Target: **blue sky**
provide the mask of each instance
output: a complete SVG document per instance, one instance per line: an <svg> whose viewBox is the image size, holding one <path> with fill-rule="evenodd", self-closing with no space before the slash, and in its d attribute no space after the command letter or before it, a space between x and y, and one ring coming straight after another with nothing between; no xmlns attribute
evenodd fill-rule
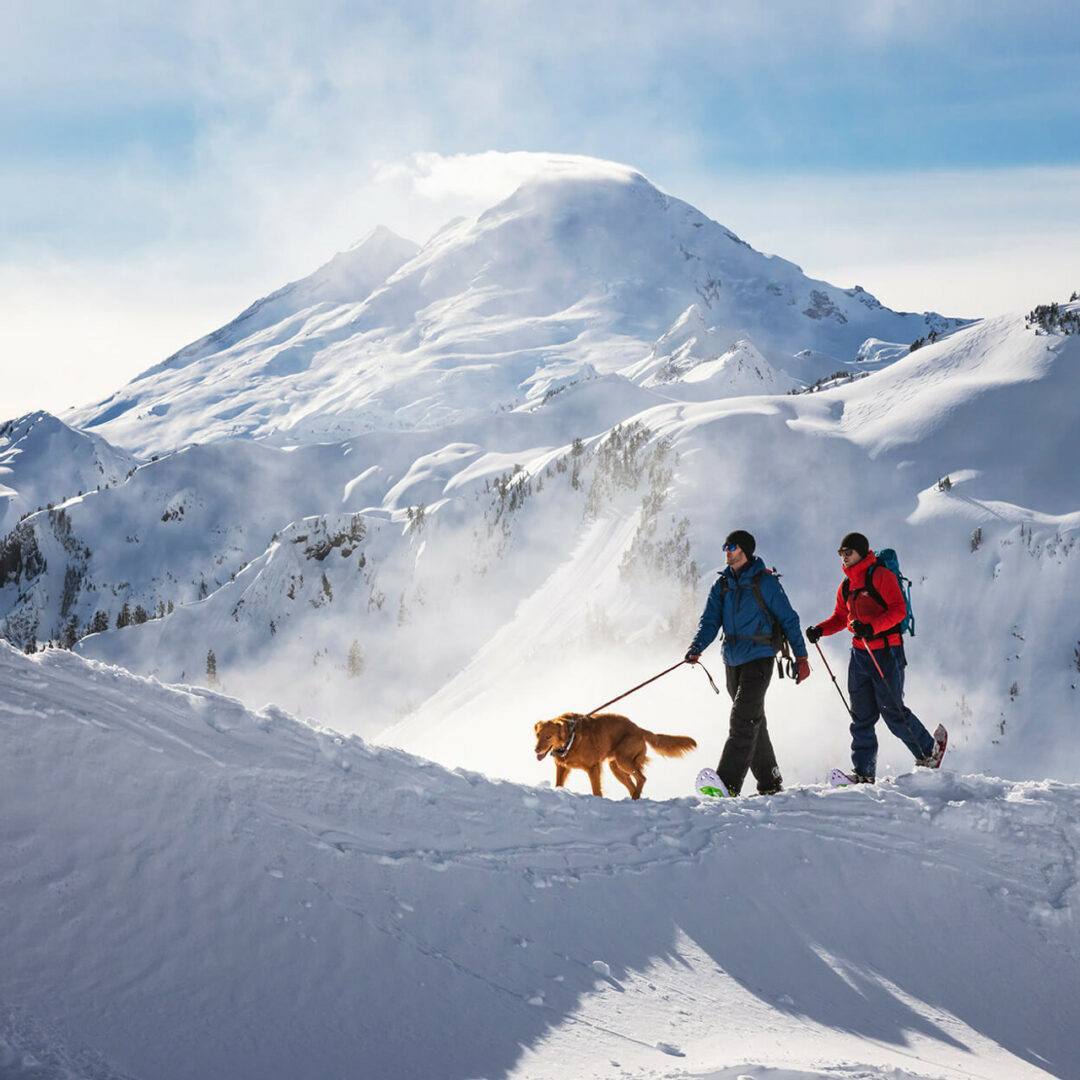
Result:
<svg viewBox="0 0 1080 1080"><path fill-rule="evenodd" d="M1065 3L683 3L570 3L294 4L33 4L15 0L0 16L0 296L6 297L3 367L29 348L45 362L0 396L0 415L39 405L55 409L103 394L284 281L302 275L380 221L420 241L450 215L476 210L516 175L522 159L468 158L489 150L574 152L625 161L746 237L843 286L859 281L892 306L976 314L1012 309L1080 285L1076 199L1080 185L1080 21Z"/></svg>

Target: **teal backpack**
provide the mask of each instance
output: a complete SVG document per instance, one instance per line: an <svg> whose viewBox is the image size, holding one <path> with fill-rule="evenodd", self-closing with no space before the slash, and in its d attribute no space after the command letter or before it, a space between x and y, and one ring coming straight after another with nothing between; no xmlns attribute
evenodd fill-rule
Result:
<svg viewBox="0 0 1080 1080"><path fill-rule="evenodd" d="M915 635L915 622L911 598L911 580L905 577L900 568L898 556L893 548L886 548L876 553L876 563L867 572L864 589L883 609L888 606L872 583L873 574L878 566L884 567L892 572L897 579L904 599L906 611L905 617L900 623L876 636L884 638L893 633ZM850 592L850 583L845 579L842 588L842 594L846 603Z"/></svg>

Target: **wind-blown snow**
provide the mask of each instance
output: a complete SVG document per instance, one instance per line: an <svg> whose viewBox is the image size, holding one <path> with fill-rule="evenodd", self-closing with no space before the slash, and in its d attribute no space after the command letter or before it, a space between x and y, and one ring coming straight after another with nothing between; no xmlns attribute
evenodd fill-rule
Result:
<svg viewBox="0 0 1080 1080"><path fill-rule="evenodd" d="M1076 859L1078 788L929 772L866 790L803 789L741 802L613 802L495 782L299 724L273 707L254 713L202 688L171 688L56 651L28 658L0 644L0 792L0 894L4 908L0 994L35 1022L135 1078L476 1077L758 1075L758 1065L830 1076L1080 1076L1080 1000L1072 991L1080 948ZM527 754L532 732L526 717L510 716Z"/></svg>

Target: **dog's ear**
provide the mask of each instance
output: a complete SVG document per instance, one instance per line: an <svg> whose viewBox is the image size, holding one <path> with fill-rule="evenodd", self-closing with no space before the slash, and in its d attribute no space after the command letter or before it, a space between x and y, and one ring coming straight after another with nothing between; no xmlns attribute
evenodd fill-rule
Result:
<svg viewBox="0 0 1080 1080"><path fill-rule="evenodd" d="M539 721L534 724L534 734L539 735L542 727L545 721Z"/></svg>

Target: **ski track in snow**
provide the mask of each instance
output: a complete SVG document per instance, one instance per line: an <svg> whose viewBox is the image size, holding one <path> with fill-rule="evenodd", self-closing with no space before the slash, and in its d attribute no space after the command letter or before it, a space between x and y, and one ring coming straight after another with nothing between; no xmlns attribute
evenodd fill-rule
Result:
<svg viewBox="0 0 1080 1080"><path fill-rule="evenodd" d="M56 1045L85 1047L117 1070L139 1077L513 1076L782 1077L981 1077L1080 1076L1076 849L1080 787L928 772L860 789L799 788L769 799L617 802L499 782L300 724L271 706L257 713L210 691L168 687L55 650L28 658L3 645L0 649L0 793L0 911L4 928L0 996L55 1033Z"/></svg>

